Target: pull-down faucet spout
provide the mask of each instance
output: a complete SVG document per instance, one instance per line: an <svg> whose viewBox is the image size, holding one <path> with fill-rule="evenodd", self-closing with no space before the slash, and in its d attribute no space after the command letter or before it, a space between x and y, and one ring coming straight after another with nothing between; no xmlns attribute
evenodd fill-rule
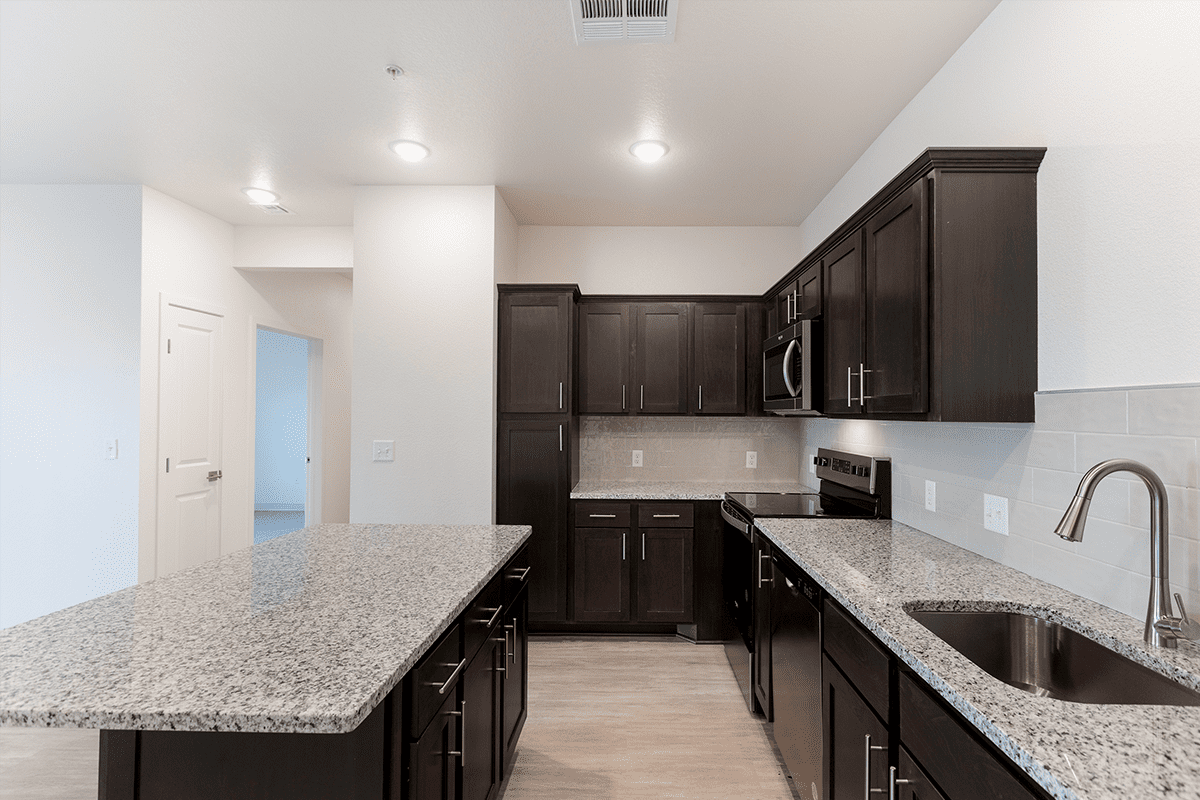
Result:
<svg viewBox="0 0 1200 800"><path fill-rule="evenodd" d="M1177 638L1193 638L1198 626L1188 618L1180 598L1181 615L1178 619L1172 616L1169 588L1168 549L1168 510L1166 489L1162 481L1153 470L1138 462L1126 459L1113 459L1099 463L1087 471L1055 531L1063 539L1073 542L1081 542L1091 500L1096 487L1102 479L1115 472L1122 471L1133 473L1145 483L1150 495L1150 570L1151 583L1144 637L1147 644L1154 647L1175 648Z"/></svg>

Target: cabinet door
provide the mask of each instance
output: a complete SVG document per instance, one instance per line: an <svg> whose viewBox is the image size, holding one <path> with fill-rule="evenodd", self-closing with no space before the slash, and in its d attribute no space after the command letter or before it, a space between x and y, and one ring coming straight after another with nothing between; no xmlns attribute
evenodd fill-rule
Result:
<svg viewBox="0 0 1200 800"><path fill-rule="evenodd" d="M769 546L766 541L756 534L753 541L753 569L754 613L753 638L754 650L752 682L756 699L767 721L773 721L771 637L772 612L771 597L775 574Z"/></svg>
<svg viewBox="0 0 1200 800"><path fill-rule="evenodd" d="M899 762L897 772L897 797L901 800L947 800L925 773L912 758L906 749L902 746L899 750Z"/></svg>
<svg viewBox="0 0 1200 800"><path fill-rule="evenodd" d="M573 299L569 293L529 294L501 294L499 326L499 411L511 413L550 413L570 410Z"/></svg>
<svg viewBox="0 0 1200 800"><path fill-rule="evenodd" d="M580 341L579 366L579 414L625 413L631 410L630 381L631 344L630 337L630 304L582 304L579 311Z"/></svg>
<svg viewBox="0 0 1200 800"><path fill-rule="evenodd" d="M823 284L821 264L816 263L806 269L797 280L797 299L795 304L798 310L797 318L811 319L820 316L822 311L823 294L822 290Z"/></svg>
<svg viewBox="0 0 1200 800"><path fill-rule="evenodd" d="M797 311L798 283L790 280L772 301L772 308L776 323L772 328L770 335L773 335L779 331L792 325L797 320Z"/></svg>
<svg viewBox="0 0 1200 800"><path fill-rule="evenodd" d="M688 382L688 304L676 303L672 304L638 304L634 306L635 327L634 350L634 375L633 388L637 395L629 400L636 413L649 414L685 414L688 410L687 386Z"/></svg>
<svg viewBox="0 0 1200 800"><path fill-rule="evenodd" d="M492 635L475 656L462 675L461 736L462 800L488 800L500 783L498 729L500 688L498 671L500 648L493 629Z"/></svg>
<svg viewBox="0 0 1200 800"><path fill-rule="evenodd" d="M460 709L457 690L449 695L419 739L409 744L409 761L408 792L405 796L414 800L455 800L458 796L457 772L459 747Z"/></svg>
<svg viewBox="0 0 1200 800"><path fill-rule="evenodd" d="M873 216L864 227L865 287L865 354L864 399L866 412L917 413L928 411L928 370L929 356L928 333L928 239L924 181L919 181Z"/></svg>
<svg viewBox="0 0 1200 800"><path fill-rule="evenodd" d="M693 413L731 415L744 414L746 410L746 375L745 354L746 346L745 307L740 304L696 304L694 314L694 336L692 350L692 384L690 402Z"/></svg>
<svg viewBox="0 0 1200 800"><path fill-rule="evenodd" d="M863 411L859 392L859 371L863 360L862 349L862 329L863 309L861 232L854 234L831 251L824 260L825 296L823 325L826 357L825 382L825 413L829 415L859 414Z"/></svg>
<svg viewBox="0 0 1200 800"><path fill-rule="evenodd" d="M528 702L528 660L527 593L522 591L509 607L502 621L505 644L505 663L503 669L502 693L503 697L501 720L501 739L503 747L502 774L511 770L518 740L527 716Z"/></svg>
<svg viewBox="0 0 1200 800"><path fill-rule="evenodd" d="M629 533L628 529L576 528L574 543L574 620L579 621L613 621L622 622L630 620L630 592Z"/></svg>
<svg viewBox="0 0 1200 800"><path fill-rule="evenodd" d="M669 529L639 529L640 558L637 574L637 620L644 622L664 622L689 623L694 622L693 529Z"/></svg>
<svg viewBox="0 0 1200 800"><path fill-rule="evenodd" d="M824 742L826 746L824 770L825 800L858 800L880 793L886 797L888 789L888 729L829 659L822 660Z"/></svg>
<svg viewBox="0 0 1200 800"><path fill-rule="evenodd" d="M497 452L497 524L531 525L533 529L529 545L529 612L531 621L566 621L566 577L567 557L565 545L568 527L570 481L568 456L569 420L566 416L541 419L506 419L499 422L499 438Z"/></svg>

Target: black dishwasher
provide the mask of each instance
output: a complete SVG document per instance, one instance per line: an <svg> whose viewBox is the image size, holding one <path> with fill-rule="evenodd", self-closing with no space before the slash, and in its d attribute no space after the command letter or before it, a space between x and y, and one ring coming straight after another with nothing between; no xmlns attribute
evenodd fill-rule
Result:
<svg viewBox="0 0 1200 800"><path fill-rule="evenodd" d="M813 580L784 560L775 557L776 578L772 600L772 614L775 624L771 637L773 683L774 737L800 796L806 800L820 800L823 754L821 656L821 589Z"/></svg>

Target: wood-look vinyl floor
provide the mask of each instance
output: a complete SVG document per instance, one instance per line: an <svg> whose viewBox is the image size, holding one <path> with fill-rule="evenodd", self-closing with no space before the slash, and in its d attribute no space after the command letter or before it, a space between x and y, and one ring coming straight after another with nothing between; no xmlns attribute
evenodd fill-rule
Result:
<svg viewBox="0 0 1200 800"><path fill-rule="evenodd" d="M503 798L507 800L601 800L605 798L710 798L724 800L794 800L791 785L762 722L751 716L720 646L690 644L681 640L609 639L566 639L534 637L529 644L529 712Z"/></svg>
<svg viewBox="0 0 1200 800"><path fill-rule="evenodd" d="M715 800L793 800L793 792L763 723L750 715L720 646L694 645L678 640L534 637L530 642L529 713L503 800L603 800L607 798L711 798ZM98 730L0 727L0 798L7 800L96 800L98 772Z"/></svg>

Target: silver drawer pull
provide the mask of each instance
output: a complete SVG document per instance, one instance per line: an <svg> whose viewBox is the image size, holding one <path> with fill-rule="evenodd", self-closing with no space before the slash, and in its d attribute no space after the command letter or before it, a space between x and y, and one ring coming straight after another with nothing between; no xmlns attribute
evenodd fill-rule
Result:
<svg viewBox="0 0 1200 800"><path fill-rule="evenodd" d="M657 519L660 518L665 518L676 519L680 518L680 514L653 514L653 518Z"/></svg>
<svg viewBox="0 0 1200 800"><path fill-rule="evenodd" d="M596 514L592 513L594 514L589 514L589 518L616 518L617 514Z"/></svg>
<svg viewBox="0 0 1200 800"><path fill-rule="evenodd" d="M465 658L459 662L454 670L445 682L446 683L441 684L438 691L439 694L444 694L449 687L453 684L467 663ZM438 685L434 682L426 685ZM447 664L443 666L451 666Z"/></svg>
<svg viewBox="0 0 1200 800"><path fill-rule="evenodd" d="M510 577L514 578L521 581L525 580L531 568L532 567L526 567L519 571L518 575L516 570Z"/></svg>
<svg viewBox="0 0 1200 800"><path fill-rule="evenodd" d="M490 627L496 623L502 610L502 607L498 607L493 609L489 608L480 609L486 613L489 612L493 613L490 619L485 622L482 620L477 620L477 622L483 623L486 627Z"/></svg>

